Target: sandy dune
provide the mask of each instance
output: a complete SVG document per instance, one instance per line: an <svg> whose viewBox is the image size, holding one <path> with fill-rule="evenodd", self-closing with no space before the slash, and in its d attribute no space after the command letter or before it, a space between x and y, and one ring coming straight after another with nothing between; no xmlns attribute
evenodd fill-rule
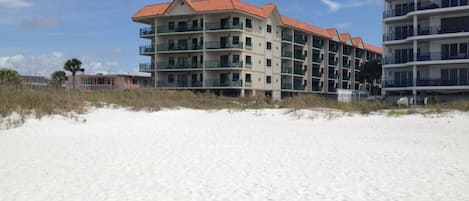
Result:
<svg viewBox="0 0 469 201"><path fill-rule="evenodd" d="M469 114L454 113L438 118L415 116L392 118L383 115L363 116L347 116L330 120L321 112L303 112L299 114L288 114L283 110L267 110L236 112L222 111L171 110L151 113L147 112L132 112L119 109L97 109L77 121L60 117L52 117L39 120L29 120L19 128L0 131L0 201L49 201L60 200L75 201L94 200L118 201L122 200L137 201L149 200L176 201L301 201L309 200L330 201L469 201Z"/></svg>

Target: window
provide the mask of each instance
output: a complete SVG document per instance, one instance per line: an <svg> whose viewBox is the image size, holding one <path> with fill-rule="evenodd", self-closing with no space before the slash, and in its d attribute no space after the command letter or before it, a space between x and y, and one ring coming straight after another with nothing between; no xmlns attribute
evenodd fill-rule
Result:
<svg viewBox="0 0 469 201"><path fill-rule="evenodd" d="M171 30L175 30L175 23L173 22L169 22L168 25L168 29Z"/></svg>
<svg viewBox="0 0 469 201"><path fill-rule="evenodd" d="M267 31L268 33L272 33L272 26L271 25L267 25Z"/></svg>
<svg viewBox="0 0 469 201"><path fill-rule="evenodd" d="M238 45L240 42L240 37L238 36L233 36L233 43L234 45Z"/></svg>
<svg viewBox="0 0 469 201"><path fill-rule="evenodd" d="M133 85L137 85L138 84L138 80L136 79L132 79L132 83Z"/></svg>
<svg viewBox="0 0 469 201"><path fill-rule="evenodd" d="M239 73L233 73L232 80L233 81L239 81L240 75L239 77Z"/></svg>
<svg viewBox="0 0 469 201"><path fill-rule="evenodd" d="M252 82L251 75L252 74L246 74L245 77L245 79L247 83L251 83Z"/></svg>
<svg viewBox="0 0 469 201"><path fill-rule="evenodd" d="M266 48L268 49L266 50L271 50L272 48L272 43L271 42L267 42Z"/></svg>
<svg viewBox="0 0 469 201"><path fill-rule="evenodd" d="M271 84L271 76L266 76L266 82L267 84Z"/></svg>
<svg viewBox="0 0 469 201"><path fill-rule="evenodd" d="M246 64L251 65L252 65L252 57L248 55L246 55Z"/></svg>
<svg viewBox="0 0 469 201"><path fill-rule="evenodd" d="M272 60L271 59L267 59L266 61L266 65L267 67L271 67L272 65Z"/></svg>
<svg viewBox="0 0 469 201"><path fill-rule="evenodd" d="M174 75L173 74L169 74L168 77L168 81L169 83L173 83L174 81Z"/></svg>
<svg viewBox="0 0 469 201"><path fill-rule="evenodd" d="M170 50L175 48L175 44L174 40L169 40L168 43L168 49L170 49Z"/></svg>
<svg viewBox="0 0 469 201"><path fill-rule="evenodd" d="M252 38L248 37L246 37L246 46L251 47L252 47Z"/></svg>
<svg viewBox="0 0 469 201"><path fill-rule="evenodd" d="M238 26L240 24L240 20L239 17L233 17L233 24L232 22L233 26Z"/></svg>
<svg viewBox="0 0 469 201"><path fill-rule="evenodd" d="M170 65L174 65L175 64L175 60L174 57L169 57L168 60L168 64Z"/></svg>
<svg viewBox="0 0 469 201"><path fill-rule="evenodd" d="M238 55L233 55L233 61L231 62L235 63L239 63L240 59L240 56Z"/></svg>
<svg viewBox="0 0 469 201"><path fill-rule="evenodd" d="M252 28L252 20L250 19L246 19L246 28Z"/></svg>

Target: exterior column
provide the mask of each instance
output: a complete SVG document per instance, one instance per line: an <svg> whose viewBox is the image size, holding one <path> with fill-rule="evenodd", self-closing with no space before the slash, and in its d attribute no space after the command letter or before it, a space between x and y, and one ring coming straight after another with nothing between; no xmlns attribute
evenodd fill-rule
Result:
<svg viewBox="0 0 469 201"><path fill-rule="evenodd" d="M416 91L417 83L417 65L414 64L413 67L413 86L412 91L414 103L416 102L417 98L417 89ZM418 49L418 44L417 40L414 39L413 42L413 60L415 63L418 59L417 57ZM413 25L414 35L418 35L418 16L416 15L414 15L413 20Z"/></svg>

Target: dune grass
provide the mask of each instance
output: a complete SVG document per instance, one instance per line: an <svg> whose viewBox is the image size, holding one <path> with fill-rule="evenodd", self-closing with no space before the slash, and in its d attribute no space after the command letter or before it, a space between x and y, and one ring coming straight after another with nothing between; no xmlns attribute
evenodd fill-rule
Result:
<svg viewBox="0 0 469 201"><path fill-rule="evenodd" d="M83 114L88 106L95 107L101 107L109 105L114 105L134 110L142 110L157 111L163 108L186 108L207 110L216 109L224 109L241 110L250 109L281 108L295 110L318 108L323 108L336 109L345 112L367 114L371 112L387 109L396 109L397 107L380 102L374 102L364 101L352 104L340 103L334 99L317 95L303 95L286 98L278 103L262 97L236 98L225 97L208 94L194 93L187 91L173 91L149 89L129 90L118 91L118 90L91 91L71 90L53 88L35 89L19 86L0 86L0 122L7 117L13 114L19 115L22 119L19 123L23 122L25 117L33 115L37 118L41 118L44 116L56 114L68 116L71 113ZM450 109L454 110L469 111L469 100L460 100L455 102L445 103L436 103L429 106L432 112L440 113ZM400 114L390 114L399 116Z"/></svg>

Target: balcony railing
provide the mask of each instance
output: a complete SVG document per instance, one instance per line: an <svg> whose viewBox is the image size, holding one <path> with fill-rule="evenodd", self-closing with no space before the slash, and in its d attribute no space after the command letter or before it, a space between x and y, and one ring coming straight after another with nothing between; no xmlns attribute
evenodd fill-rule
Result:
<svg viewBox="0 0 469 201"><path fill-rule="evenodd" d="M321 86L317 85L313 85L312 87L312 91L319 92L323 90L323 88Z"/></svg>
<svg viewBox="0 0 469 201"><path fill-rule="evenodd" d="M338 74L334 73L329 73L328 76L329 79L337 79L338 78Z"/></svg>
<svg viewBox="0 0 469 201"><path fill-rule="evenodd" d="M206 42L206 49L243 49L243 43L241 42L237 44L229 43L222 43L219 41L209 41L211 42Z"/></svg>
<svg viewBox="0 0 469 201"><path fill-rule="evenodd" d="M405 57L399 57L389 56L384 59L384 64L401 64L409 62L413 62L413 58Z"/></svg>
<svg viewBox="0 0 469 201"><path fill-rule="evenodd" d="M332 58L333 59L329 59L329 65L336 66L337 66L338 62L338 59Z"/></svg>
<svg viewBox="0 0 469 201"><path fill-rule="evenodd" d="M293 36L286 34L282 34L282 41L286 41L293 42Z"/></svg>
<svg viewBox="0 0 469 201"><path fill-rule="evenodd" d="M139 65L139 72L150 72L155 70L155 65L151 63L143 63Z"/></svg>
<svg viewBox="0 0 469 201"><path fill-rule="evenodd" d="M155 52L155 48L153 46L149 45L145 46L140 46L140 54L150 54Z"/></svg>
<svg viewBox="0 0 469 201"><path fill-rule="evenodd" d="M442 27L443 26L431 26L429 27L420 27L419 31L418 29L418 34L421 35L432 35L443 34L454 33L469 32L469 26L445 26L443 30Z"/></svg>
<svg viewBox="0 0 469 201"><path fill-rule="evenodd" d="M329 46L329 51L337 53L339 49L339 47L337 46Z"/></svg>
<svg viewBox="0 0 469 201"><path fill-rule="evenodd" d="M291 66L282 66L281 69L281 73L286 74L292 74L293 72L292 68L293 69Z"/></svg>
<svg viewBox="0 0 469 201"><path fill-rule="evenodd" d="M243 30L244 28L244 27L243 23L232 24L234 23L231 21L229 21L225 23L216 22L210 23L206 23L206 29L209 30Z"/></svg>
<svg viewBox="0 0 469 201"><path fill-rule="evenodd" d="M320 69L315 69L313 68L312 72L312 76L315 77L322 77L322 71L321 73Z"/></svg>
<svg viewBox="0 0 469 201"><path fill-rule="evenodd" d="M408 38L414 36L414 35L413 31L409 31L408 33L394 33L394 32L383 34L383 40L386 41L403 40Z"/></svg>
<svg viewBox="0 0 469 201"><path fill-rule="evenodd" d="M328 92L334 93L337 92L337 88L334 86L335 87L330 87L328 88Z"/></svg>
<svg viewBox="0 0 469 201"><path fill-rule="evenodd" d="M290 83L283 83L282 81L281 85L281 89L286 90L291 90L293 85Z"/></svg>
<svg viewBox="0 0 469 201"><path fill-rule="evenodd" d="M345 48L343 52L344 55L351 56L352 50L351 48Z"/></svg>
<svg viewBox="0 0 469 201"><path fill-rule="evenodd" d="M212 79L208 79L210 80L206 80L206 87L243 87L243 80L238 80L236 81L232 80L228 80Z"/></svg>
<svg viewBox="0 0 469 201"><path fill-rule="evenodd" d="M157 26L156 30L158 34L165 33L172 33L189 32L202 31L203 29L203 27L199 26L194 26L196 27L190 26L177 26L173 27L165 26Z"/></svg>
<svg viewBox="0 0 469 201"><path fill-rule="evenodd" d="M177 44L170 44L172 45L166 44L158 44L157 47L157 51L160 52L180 51L191 51L193 50L198 51L203 49L203 45L201 44L194 45L192 44L183 44L185 45L180 44L176 45Z"/></svg>
<svg viewBox="0 0 469 201"><path fill-rule="evenodd" d="M243 67L244 66L242 61L236 63L230 62L222 62L218 60L215 60L211 61L206 61L206 68L237 68L242 69Z"/></svg>
<svg viewBox="0 0 469 201"><path fill-rule="evenodd" d="M294 40L294 42L298 44L305 45L307 41L302 37L295 37Z"/></svg>
<svg viewBox="0 0 469 201"><path fill-rule="evenodd" d="M450 80L432 79L421 79L417 80L417 86L469 86L469 80L460 80L458 79L454 80Z"/></svg>
<svg viewBox="0 0 469 201"><path fill-rule="evenodd" d="M294 68L294 74L297 75L305 75L305 70L302 68Z"/></svg>
<svg viewBox="0 0 469 201"><path fill-rule="evenodd" d="M151 35L155 34L154 28L152 27L147 27L145 28L141 28L140 31L140 37L150 36Z"/></svg>
<svg viewBox="0 0 469 201"><path fill-rule="evenodd" d="M198 69L202 68L202 64L198 63L186 62L188 63L180 63L158 62L157 65L157 69L160 70L170 70L187 69Z"/></svg>
<svg viewBox="0 0 469 201"><path fill-rule="evenodd" d="M351 67L351 63L347 61L343 61L343 67L346 68L350 68Z"/></svg>
<svg viewBox="0 0 469 201"><path fill-rule="evenodd" d="M324 44L319 42L313 42L313 46L314 48L323 49L324 48Z"/></svg>
<svg viewBox="0 0 469 201"><path fill-rule="evenodd" d="M342 79L347 81L350 80L351 76L349 74L345 74L345 76L344 74Z"/></svg>
<svg viewBox="0 0 469 201"><path fill-rule="evenodd" d="M282 57L293 58L293 53L290 51L282 51Z"/></svg>
<svg viewBox="0 0 469 201"><path fill-rule="evenodd" d="M317 63L321 63L322 61L323 60L319 57L314 57L312 58L313 62Z"/></svg>
<svg viewBox="0 0 469 201"><path fill-rule="evenodd" d="M442 8L451 7L465 6L468 5L468 1L463 0L458 2L459 1L445 0L435 1L431 1L425 0L427 1L420 1L417 5L417 10L426 10ZM410 7L402 9L391 9L384 12L383 15L384 18L394 17L403 16L410 12L414 11L415 7L411 6Z"/></svg>
<svg viewBox="0 0 469 201"><path fill-rule="evenodd" d="M429 61L448 60L454 60L465 59L469 59L469 54L467 53L462 53L451 55L446 53L446 54L442 52L428 52L426 53L422 52L417 55L417 61Z"/></svg>
<svg viewBox="0 0 469 201"><path fill-rule="evenodd" d="M399 81L389 80L387 81L383 81L384 87L388 88L397 87L412 87L413 85L413 81L411 80L401 80Z"/></svg>
<svg viewBox="0 0 469 201"><path fill-rule="evenodd" d="M201 87L203 86L202 82L196 81L192 82L184 81L175 81L171 82L165 81L157 81L157 87L166 88L194 88Z"/></svg>
<svg viewBox="0 0 469 201"><path fill-rule="evenodd" d="M306 58L306 56L302 54L295 54L294 57L295 59L302 60L304 61Z"/></svg>
<svg viewBox="0 0 469 201"><path fill-rule="evenodd" d="M294 86L294 90L300 91L304 91L305 90L305 86L301 84L295 84Z"/></svg>

